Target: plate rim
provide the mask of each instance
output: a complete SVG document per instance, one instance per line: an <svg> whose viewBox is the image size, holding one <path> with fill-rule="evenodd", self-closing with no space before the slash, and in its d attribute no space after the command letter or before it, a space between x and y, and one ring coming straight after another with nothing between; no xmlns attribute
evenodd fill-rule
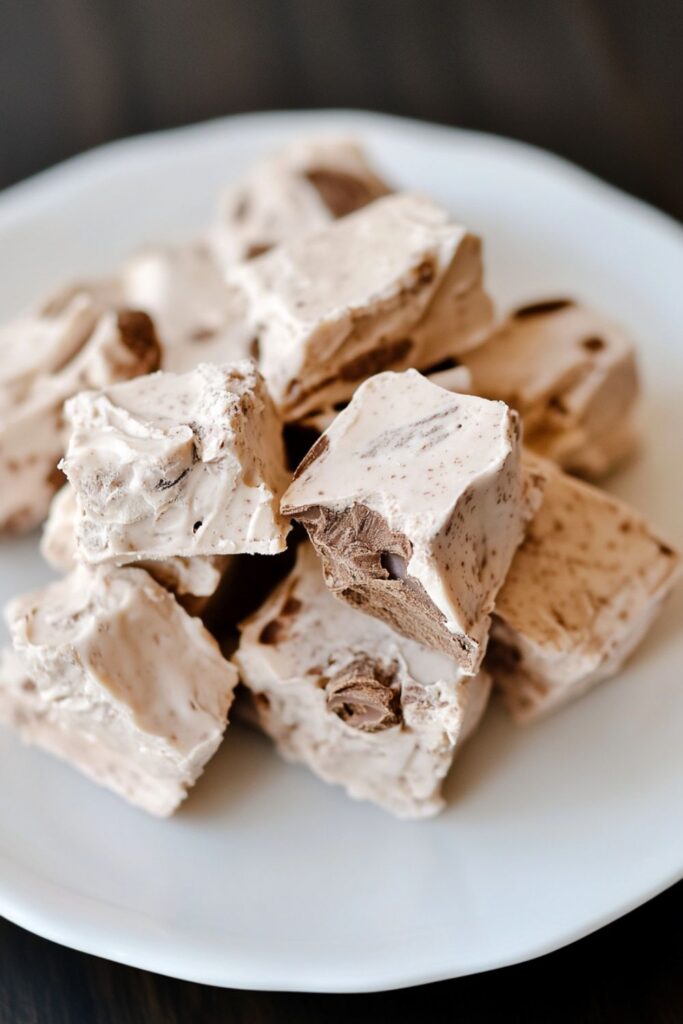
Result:
<svg viewBox="0 0 683 1024"><path fill-rule="evenodd" d="M408 972L404 968L396 972L374 970L370 981L366 965L361 969L322 972L319 967L305 968L297 961L297 975L292 979L292 966L286 961L275 971L270 960L267 967L248 958L235 962L235 949L230 950L231 966L213 957L206 970L198 966L204 948L195 944L193 958L188 958L177 950L177 933L173 933L166 948L153 924L137 931L134 944L127 938L128 948L122 949L122 940L100 931L96 918L104 901L90 898L28 872L23 872L34 890L37 882L57 916L53 917L29 903L23 905L17 897L13 901L4 890L0 874L0 916L38 936L78 952L178 980L217 987L252 991L295 992L348 995L387 992L450 980L523 964L557 951L585 938L620 919L656 897L683 879L683 868L638 895L580 927L560 930L544 942L532 943L517 954L473 961L456 967L436 966L431 970ZM68 927L67 921L73 917L74 903L86 911L75 919L83 928ZM109 907L124 918L134 918L138 925L144 920L128 911ZM0 854L0 865L8 859Z"/></svg>

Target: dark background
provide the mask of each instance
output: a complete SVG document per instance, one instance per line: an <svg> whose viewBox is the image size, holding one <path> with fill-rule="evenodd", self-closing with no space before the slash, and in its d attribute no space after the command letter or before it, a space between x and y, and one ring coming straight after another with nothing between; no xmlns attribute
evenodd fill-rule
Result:
<svg viewBox="0 0 683 1024"><path fill-rule="evenodd" d="M110 139L236 112L273 108L346 106L370 108L505 134L549 148L683 219L683 2L679 0L357 0L0 0L0 188L70 155ZM282 996L227 992L167 980L63 950L0 921L0 1024L210 1024L222 1022L382 1020L399 1014L471 1022L683 1022L683 886L679 886L634 914L568 949L523 966L404 993L366 997Z"/></svg>
<svg viewBox="0 0 683 1024"><path fill-rule="evenodd" d="M348 106L371 108L515 136L555 151L683 218L683 4L676 0L271 0L0 0L0 187L72 154L115 137L168 127L235 112L273 108Z"/></svg>

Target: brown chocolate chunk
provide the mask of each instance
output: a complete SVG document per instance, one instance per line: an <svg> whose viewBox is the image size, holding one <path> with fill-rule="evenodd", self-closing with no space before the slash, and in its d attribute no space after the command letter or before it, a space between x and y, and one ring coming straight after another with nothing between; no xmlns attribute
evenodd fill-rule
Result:
<svg viewBox="0 0 683 1024"><path fill-rule="evenodd" d="M339 377L345 381L352 381L363 380L393 366L402 362L408 355L413 347L412 339L406 338L386 343L355 358L342 365L339 370Z"/></svg>
<svg viewBox="0 0 683 1024"><path fill-rule="evenodd" d="M511 315L516 319L521 319L555 312L568 307L574 305L573 300L565 298L546 300L520 307Z"/></svg>
<svg viewBox="0 0 683 1024"><path fill-rule="evenodd" d="M246 259L248 260L256 258L269 251L272 246L267 243L254 243L248 247L246 254Z"/></svg>
<svg viewBox="0 0 683 1024"><path fill-rule="evenodd" d="M135 355L141 359L140 375L157 371L161 364L161 349L154 325L150 317L144 311L126 310L119 311L117 318L117 324L123 344Z"/></svg>
<svg viewBox="0 0 683 1024"><path fill-rule="evenodd" d="M403 534L392 532L381 515L362 504L357 504L340 513L321 506L294 513L306 529L323 559L328 584L334 590L344 590L358 582L370 578L385 580L396 578L388 569L388 556L397 556L407 562L411 555L411 544ZM343 551L343 561L338 558ZM326 441L324 434L320 441Z"/></svg>
<svg viewBox="0 0 683 1024"><path fill-rule="evenodd" d="M399 689L395 682L396 663L386 666L363 655L358 657L349 665L330 678L326 686L326 701L328 709L349 726L363 732L374 733L400 725L402 718Z"/></svg>
<svg viewBox="0 0 683 1024"><path fill-rule="evenodd" d="M421 287L422 286L433 282L435 275L435 266L432 260L425 260L417 267L416 274L416 284Z"/></svg>
<svg viewBox="0 0 683 1024"><path fill-rule="evenodd" d="M412 554L412 546L405 535L390 530L382 516L359 503L341 513L319 506L304 510L292 510L294 514L305 527L322 561L326 585L350 604L382 620L399 632L425 645L453 656L455 651L473 655L476 647L465 637L456 633L444 640L443 615L436 609L420 582L406 575L405 568Z"/></svg>
<svg viewBox="0 0 683 1024"><path fill-rule="evenodd" d="M273 619L264 626L259 636L259 643L266 645L276 645L283 639L287 632L285 623L278 619Z"/></svg>
<svg viewBox="0 0 683 1024"><path fill-rule="evenodd" d="M66 482L66 477L58 466L54 466L47 475L46 482L50 488L54 489L55 491L62 487Z"/></svg>
<svg viewBox="0 0 683 1024"><path fill-rule="evenodd" d="M305 174L306 178L319 194L323 202L335 218L344 216L364 207L381 193L370 191L366 183L350 174L337 170L319 168L310 170Z"/></svg>

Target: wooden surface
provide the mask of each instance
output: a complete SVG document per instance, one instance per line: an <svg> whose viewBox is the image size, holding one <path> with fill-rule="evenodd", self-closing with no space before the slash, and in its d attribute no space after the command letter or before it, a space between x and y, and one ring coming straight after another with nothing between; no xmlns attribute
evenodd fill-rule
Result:
<svg viewBox="0 0 683 1024"><path fill-rule="evenodd" d="M222 990L165 979L65 950L0 921L0 1024L239 1024L330 1024L401 1019L431 1022L453 1021L459 1024L610 1024L679 1024L683 1017L683 976L680 957L683 944L683 883L622 920L564 950L523 965L468 978L394 993L365 996L328 996L258 993Z"/></svg>
<svg viewBox="0 0 683 1024"><path fill-rule="evenodd" d="M380 0L0 0L0 187L77 152L112 138L246 110L310 106L366 107L496 132L530 141L565 156L683 219L683 3L673 0ZM399 1013L467 1022L648 1022L683 1021L682 935L683 887L678 887L616 924L566 950L520 967L403 993L366 997L326 997L229 992L171 981L67 951L0 921L0 1024L212 1024L216 1022L327 1022L389 1018Z"/></svg>

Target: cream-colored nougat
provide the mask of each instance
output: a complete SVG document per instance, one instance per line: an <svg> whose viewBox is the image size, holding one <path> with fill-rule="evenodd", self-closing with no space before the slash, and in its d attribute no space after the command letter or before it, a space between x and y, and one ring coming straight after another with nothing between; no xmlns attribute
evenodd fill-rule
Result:
<svg viewBox="0 0 683 1024"><path fill-rule="evenodd" d="M76 517L77 513L75 496L71 486L67 483L55 494L50 504L48 516L43 526L40 544L40 550L44 559L51 567L60 572L70 572L78 563L76 541Z"/></svg>
<svg viewBox="0 0 683 1024"><path fill-rule="evenodd" d="M194 371L181 375L163 372L99 392L82 392L66 405L66 414L72 430L63 468L75 492L78 513L76 535L79 558L90 563L250 553L274 554L285 549L289 523L279 512L279 502L290 475L285 471L281 424L258 371L251 362L245 361L223 366L200 364Z"/></svg>
<svg viewBox="0 0 683 1024"><path fill-rule="evenodd" d="M483 345L462 357L472 375L472 392L489 398L503 400L518 410L523 418L526 444L538 454L553 460L569 471L592 477L603 475L634 450L637 442L634 414L639 385L634 346L623 332L598 314L569 300L550 300L517 309Z"/></svg>
<svg viewBox="0 0 683 1024"><path fill-rule="evenodd" d="M507 578L497 598L487 665L501 689L508 707L518 720L533 720L586 691L590 686L614 674L644 637L681 571L681 558L657 537L645 520L624 503L590 485L567 476L557 468L545 466L547 480L543 501L514 559Z"/></svg>
<svg viewBox="0 0 683 1024"><path fill-rule="evenodd" d="M191 558L171 557L161 560L133 561L139 567L144 569L160 583L178 596L209 597L215 593L227 569L230 556L196 556ZM48 517L44 525L41 541L41 553L50 566L62 572L70 572L78 563L78 554L76 538L76 524L77 510L75 494L68 483L53 497Z"/></svg>
<svg viewBox="0 0 683 1024"><path fill-rule="evenodd" d="M64 402L83 388L104 387L157 369L159 365L159 346L152 322L146 314L127 310L96 315L91 307L92 316L82 318L93 328L71 357L60 363L53 359L41 365L51 365L51 372L38 371L32 375L28 370L16 375L13 386L8 385L10 374L6 373L4 394L0 384L0 531L18 532L29 529L46 517L52 495L64 480L56 468L66 445L63 411ZM81 311L85 308L79 298L74 301Z"/></svg>
<svg viewBox="0 0 683 1024"><path fill-rule="evenodd" d="M325 226L332 221L355 211L387 193L389 189L372 168L359 144L350 138L330 136L300 140L256 163L241 180L227 189L221 199L218 221L210 233L210 240L219 261L225 266L259 255L273 247Z"/></svg>
<svg viewBox="0 0 683 1024"><path fill-rule="evenodd" d="M325 781L342 785L352 797L371 800L402 818L431 816L442 809L441 785L461 742L474 730L484 710L491 685L485 672L473 677L463 675L452 659L399 635L383 623L336 600L326 588L315 552L307 543L299 548L296 566L266 602L242 627L241 643L234 657L243 682L252 692L260 723L286 759L303 762Z"/></svg>
<svg viewBox="0 0 683 1024"><path fill-rule="evenodd" d="M246 304L239 290L226 286L223 274L205 243L196 242L185 245L151 248L138 252L121 269L121 286L127 302L146 311L154 318L162 346L162 369L179 373L193 369L200 363L223 363L249 358L253 334L246 321Z"/></svg>
<svg viewBox="0 0 683 1024"><path fill-rule="evenodd" d="M477 345L491 328L492 306L483 288L480 241L453 220L447 210L413 193L388 196L322 230L232 269L228 280L243 288L249 304L249 317L257 342L259 366L285 421L302 420L307 414L349 400L359 382L384 369L429 368Z"/></svg>
<svg viewBox="0 0 683 1024"><path fill-rule="evenodd" d="M60 756L98 783L107 786L132 803L155 815L172 814L221 742L237 678L235 668L223 658L211 635L179 606L172 595L140 568L80 567L66 578L9 603L6 613L14 645L25 679L17 680L16 670L0 677L2 716L17 727L24 739Z"/></svg>
<svg viewBox="0 0 683 1024"><path fill-rule="evenodd" d="M282 502L282 511L301 521L323 560L326 582L335 593L412 639L450 655L468 672L476 673L486 648L490 613L538 497L534 490L527 492L520 462L519 421L505 404L451 393L429 382L414 369L400 374L382 373L365 382L300 464Z"/></svg>
<svg viewBox="0 0 683 1024"><path fill-rule="evenodd" d="M38 717L42 703L35 683L30 679L21 660L12 647L0 648L0 723L10 726L19 731L31 717Z"/></svg>
<svg viewBox="0 0 683 1024"><path fill-rule="evenodd" d="M59 371L74 358L90 336L101 313L113 303L116 291L115 282L77 284L60 288L46 297L38 307L26 310L0 328L0 409L6 409L26 398L36 378Z"/></svg>

